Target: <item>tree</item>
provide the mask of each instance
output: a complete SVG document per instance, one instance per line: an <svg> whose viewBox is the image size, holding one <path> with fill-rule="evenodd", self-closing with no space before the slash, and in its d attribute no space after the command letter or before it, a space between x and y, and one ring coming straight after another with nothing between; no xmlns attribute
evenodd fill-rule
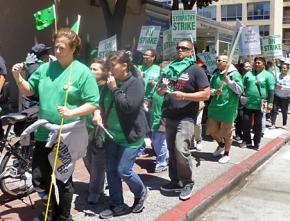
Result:
<svg viewBox="0 0 290 221"><path fill-rule="evenodd" d="M198 8L207 7L210 3L211 5L213 1L217 2L219 0L182 0L183 6L184 9L187 10L191 10L196 3L197 5ZM172 9L173 10L178 10L179 8L179 0L173 0Z"/></svg>
<svg viewBox="0 0 290 221"><path fill-rule="evenodd" d="M116 0L112 1L108 0L99 0L100 5L102 8L106 25L107 31L107 36L110 37L116 34L117 34L117 44L119 48L121 44L121 42L123 24L126 12L127 4L128 0Z"/></svg>

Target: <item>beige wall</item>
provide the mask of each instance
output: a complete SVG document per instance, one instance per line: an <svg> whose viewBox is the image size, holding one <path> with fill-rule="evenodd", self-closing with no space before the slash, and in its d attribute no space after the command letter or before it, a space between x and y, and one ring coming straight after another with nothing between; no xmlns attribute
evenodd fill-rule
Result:
<svg viewBox="0 0 290 221"><path fill-rule="evenodd" d="M0 22L1 31L0 38L0 53L6 61L8 71L10 72L12 65L17 62L24 61L26 54L34 44L35 39L40 42L50 45L52 44L51 39L54 26L51 26L41 31L37 31L34 26L34 22L33 13L41 9L43 9L51 5L53 1L49 0L0 0L0 13L1 17ZM97 46L99 41L106 38L106 28L101 7L90 6L90 0L61 0L59 6L59 27L71 26L76 19L78 13L82 16L81 20L80 35L83 44L83 48L81 52L81 59L87 59L91 48ZM142 1L129 0L124 25L122 40L122 45L132 44L134 36L139 36L140 29L146 18L144 6L139 3ZM16 103L18 92L14 81L9 73L8 80L12 83L11 96L12 100Z"/></svg>

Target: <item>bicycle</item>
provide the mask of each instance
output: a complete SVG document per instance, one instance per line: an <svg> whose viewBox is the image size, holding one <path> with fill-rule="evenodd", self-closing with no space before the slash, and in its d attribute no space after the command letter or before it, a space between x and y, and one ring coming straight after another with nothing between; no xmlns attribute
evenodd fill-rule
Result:
<svg viewBox="0 0 290 221"><path fill-rule="evenodd" d="M23 114L15 113L17 114L9 114L0 117L1 121L7 121L8 125L3 137L0 141L0 154L3 153L5 148L6 152L4 155L0 164L0 188L2 192L11 198L18 199L27 196L33 192L32 179L32 154L34 146L32 142L30 146L21 146L17 137L12 138L9 135L13 126L17 123L23 122L27 121L27 116Z"/></svg>

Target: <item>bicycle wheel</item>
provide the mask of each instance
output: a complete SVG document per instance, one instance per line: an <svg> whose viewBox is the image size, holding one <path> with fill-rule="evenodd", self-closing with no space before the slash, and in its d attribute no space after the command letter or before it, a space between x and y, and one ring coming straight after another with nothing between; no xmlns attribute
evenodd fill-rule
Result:
<svg viewBox="0 0 290 221"><path fill-rule="evenodd" d="M10 197L15 198L20 198L28 195L33 192L31 169L31 156L27 155L22 155L22 150L19 144L14 144L18 146L12 146L13 150L8 151L5 155L0 165L0 188L2 192ZM18 150L17 152L13 152L16 150Z"/></svg>

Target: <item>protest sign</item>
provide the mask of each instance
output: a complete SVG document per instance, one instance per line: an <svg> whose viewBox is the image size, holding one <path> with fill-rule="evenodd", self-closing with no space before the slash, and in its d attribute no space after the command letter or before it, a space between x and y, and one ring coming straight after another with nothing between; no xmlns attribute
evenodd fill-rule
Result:
<svg viewBox="0 0 290 221"><path fill-rule="evenodd" d="M117 51L117 36L115 35L107 39L103 40L99 42L98 51L98 58L103 59L105 59L109 53L113 51Z"/></svg>
<svg viewBox="0 0 290 221"><path fill-rule="evenodd" d="M177 42L173 42L172 39L172 34L171 29L170 29L163 31L163 58L164 60L168 59L171 60L175 58L177 52L176 51Z"/></svg>
<svg viewBox="0 0 290 221"><path fill-rule="evenodd" d="M204 53L198 53L197 55L207 67L207 69L210 73L211 75L217 67L217 65L215 57L212 53L206 52Z"/></svg>
<svg viewBox="0 0 290 221"><path fill-rule="evenodd" d="M248 27L244 27L242 32L241 35L239 47L240 52L240 56L256 55L261 54L260 36L259 31L259 27L257 26L250 26Z"/></svg>
<svg viewBox="0 0 290 221"><path fill-rule="evenodd" d="M177 41L181 39L190 39L193 43L196 39L196 10L173 10L172 13L172 39L173 41Z"/></svg>
<svg viewBox="0 0 290 221"><path fill-rule="evenodd" d="M144 52L148 49L152 49L156 50L159 38L161 27L159 26L142 26L138 43L137 50L143 52Z"/></svg>
<svg viewBox="0 0 290 221"><path fill-rule="evenodd" d="M283 57L282 47L282 43L280 35L274 35L272 36L266 36L262 38L262 52L264 57L269 58L278 58Z"/></svg>

